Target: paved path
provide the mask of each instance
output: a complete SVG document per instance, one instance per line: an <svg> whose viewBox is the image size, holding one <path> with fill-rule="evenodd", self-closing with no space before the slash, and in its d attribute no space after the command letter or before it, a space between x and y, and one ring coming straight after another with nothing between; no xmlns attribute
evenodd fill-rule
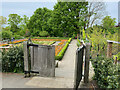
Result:
<svg viewBox="0 0 120 90"><path fill-rule="evenodd" d="M62 60L62 61L59 62L58 68L55 69L55 78L49 78L37 77L33 77L30 81L26 83L26 85L35 86L42 88L73 88L74 78L75 60L75 56L77 47L76 43L78 42L75 40L73 40L70 44Z"/></svg>

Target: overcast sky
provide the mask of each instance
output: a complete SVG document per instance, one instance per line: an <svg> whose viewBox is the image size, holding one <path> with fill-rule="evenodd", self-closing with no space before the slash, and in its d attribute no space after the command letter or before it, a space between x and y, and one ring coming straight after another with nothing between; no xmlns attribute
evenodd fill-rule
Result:
<svg viewBox="0 0 120 90"><path fill-rule="evenodd" d="M56 0L52 0L52 2L48 0L45 2L40 2L42 0L39 0L39 3L37 0L34 0L34 2L24 2L22 0L16 0L17 2L13 2L15 1L13 0L8 0L12 2L8 2L7 0L2 0L5 2L2 2L2 16L7 17L7 19L9 14L14 14L12 13L17 14L21 16L26 15L29 17L32 16L34 12L37 8L41 8L46 7L49 9L50 9L54 10L53 9L54 4L55 6ZM116 22L118 22L118 2L116 1L112 2L114 1L110 2L105 2L106 4L106 11L109 13L107 14L113 18L116 18ZM19 2L17 1L21 1L23 2ZM32 0L28 0L30 1Z"/></svg>

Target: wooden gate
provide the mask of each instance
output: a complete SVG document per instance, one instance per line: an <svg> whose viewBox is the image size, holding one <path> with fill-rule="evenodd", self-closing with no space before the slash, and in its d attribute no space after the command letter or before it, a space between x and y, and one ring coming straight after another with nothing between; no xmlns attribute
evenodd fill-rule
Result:
<svg viewBox="0 0 120 90"><path fill-rule="evenodd" d="M89 66L90 52L90 43L85 43L87 44L84 44L77 49L76 52L76 56L75 69L74 84L74 88L77 90L82 79L82 76L84 76L84 82L84 83L88 83L89 79L88 76L89 78ZM84 75L83 74L83 65L84 67Z"/></svg>
<svg viewBox="0 0 120 90"><path fill-rule="evenodd" d="M77 89L79 85L82 78L83 64L83 60L84 50L84 46L83 45L79 47L76 52L76 56L75 69L75 74L74 79L75 77L74 84L74 88L76 88Z"/></svg>
<svg viewBox="0 0 120 90"><path fill-rule="evenodd" d="M51 45L42 45L32 44L28 44L28 42L24 42L23 44L24 52L24 66L25 78L28 73L30 77L30 73L39 73L40 76L45 77L54 77L55 75L55 46Z"/></svg>

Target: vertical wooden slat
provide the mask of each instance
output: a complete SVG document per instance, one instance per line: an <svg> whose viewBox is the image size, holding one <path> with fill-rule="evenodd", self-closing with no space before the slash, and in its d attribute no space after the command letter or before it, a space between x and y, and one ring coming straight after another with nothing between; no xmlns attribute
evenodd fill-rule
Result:
<svg viewBox="0 0 120 90"><path fill-rule="evenodd" d="M108 58L112 57L112 45L113 43L112 42L108 42L107 51L107 56Z"/></svg>
<svg viewBox="0 0 120 90"><path fill-rule="evenodd" d="M29 50L27 46L27 42L25 42L27 41L23 42L23 46L24 54L24 71L29 71L29 59L28 61L29 54Z"/></svg>
<svg viewBox="0 0 120 90"><path fill-rule="evenodd" d="M30 48L31 61L31 70L33 70L34 62L34 47L32 45Z"/></svg>
<svg viewBox="0 0 120 90"><path fill-rule="evenodd" d="M89 81L89 66L90 54L90 43L86 43L85 52L85 58L84 71L84 83L88 83Z"/></svg>

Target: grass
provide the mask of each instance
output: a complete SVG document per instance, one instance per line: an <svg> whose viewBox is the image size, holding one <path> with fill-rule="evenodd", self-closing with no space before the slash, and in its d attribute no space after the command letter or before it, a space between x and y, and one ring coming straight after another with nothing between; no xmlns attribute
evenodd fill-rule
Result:
<svg viewBox="0 0 120 90"><path fill-rule="evenodd" d="M69 37L31 37L34 39L69 39Z"/></svg>
<svg viewBox="0 0 120 90"><path fill-rule="evenodd" d="M54 41L31 41L35 44L46 45L51 45L56 42Z"/></svg>

